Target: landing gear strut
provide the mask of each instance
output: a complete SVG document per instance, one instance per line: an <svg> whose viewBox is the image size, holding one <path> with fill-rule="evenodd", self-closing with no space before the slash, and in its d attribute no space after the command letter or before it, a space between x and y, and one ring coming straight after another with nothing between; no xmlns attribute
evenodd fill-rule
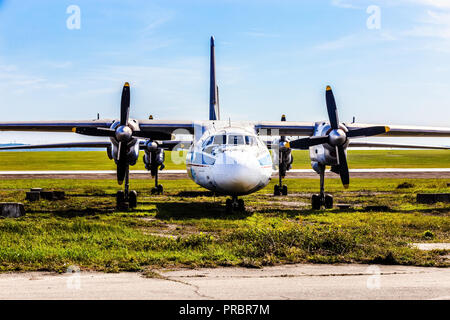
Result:
<svg viewBox="0 0 450 320"><path fill-rule="evenodd" d="M119 210L127 210L131 208L135 208L137 205L137 192L134 190L129 191L129 168L127 168L125 176L125 180L124 191L121 190L117 192L116 197L116 205Z"/></svg>
<svg viewBox="0 0 450 320"><path fill-rule="evenodd" d="M143 160L144 160L145 167L151 174L151 176L155 178L155 186L151 190L151 194L154 195L156 194L159 195L163 193L163 187L158 181L158 171L164 169L164 161L165 159L164 150L158 147L156 143L148 140L147 145L147 149Z"/></svg>
<svg viewBox="0 0 450 320"><path fill-rule="evenodd" d="M285 177L286 173L286 164L284 161L282 151L279 151L279 160L280 158L279 165L279 170L278 174L279 178L279 184L274 186L274 196L278 196L283 195L285 196L288 195L288 189L287 185L283 185L282 179Z"/></svg>
<svg viewBox="0 0 450 320"><path fill-rule="evenodd" d="M234 211L245 211L245 207L244 200L242 199L238 199L238 197L236 196L232 196L232 198L226 200L226 211L227 213L231 213Z"/></svg>
<svg viewBox="0 0 450 320"><path fill-rule="evenodd" d="M324 188L325 172L325 165L319 165L320 175L320 194L316 194L312 195L312 208L315 210L319 210L323 205L326 209L330 209L333 208L333 198L330 194L325 194Z"/></svg>
<svg viewBox="0 0 450 320"><path fill-rule="evenodd" d="M152 195L156 194L160 195L163 194L163 186L160 184L158 184L158 169L157 167L156 170L154 170L155 183L155 187L151 189L151 193Z"/></svg>

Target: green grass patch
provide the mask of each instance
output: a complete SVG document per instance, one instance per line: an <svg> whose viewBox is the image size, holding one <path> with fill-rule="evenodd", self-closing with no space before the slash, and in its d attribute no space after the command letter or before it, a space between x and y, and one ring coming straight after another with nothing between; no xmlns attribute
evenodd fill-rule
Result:
<svg viewBox="0 0 450 320"><path fill-rule="evenodd" d="M114 192L118 189L115 180L75 180L19 179L0 181L0 201L23 201L28 215L18 219L0 219L0 271L29 270L48 270L62 272L73 264L83 269L109 272L150 270L163 267L193 267L238 266L255 267L285 263L311 262L316 263L382 263L427 266L450 266L444 257L448 252L436 250L427 252L413 248L408 244L418 242L450 242L450 205L443 203L433 205L417 204L414 197L417 192L450 192L447 181L440 179L353 179L350 190L344 190L338 179L327 180L327 190L333 194L337 203L351 203L353 208L342 212L338 209L314 211L310 209L310 195L318 189L318 179L286 179L291 195L275 199L271 194L273 184L255 194L244 197L248 211L231 215L225 214L225 197L214 197L189 180L177 180L163 181L166 195L150 196L151 180L134 180L131 187L139 192L138 208L131 212L119 212L115 210ZM25 201L25 191L31 187L65 190L68 196L66 200L31 203ZM364 211L365 205L387 205L390 211ZM403 184L408 184L409 188L396 188Z"/></svg>
<svg viewBox="0 0 450 320"><path fill-rule="evenodd" d="M0 152L0 171L27 171L50 170L115 170L115 166L114 162L108 158L105 151L44 151L40 152ZM349 166L354 169L363 168L447 168L450 164L450 151L446 150L348 150L348 156ZM293 151L294 160L293 168L298 169L303 169L310 168L309 151ZM185 169L185 163L174 163L171 152L166 152L166 168L169 170L176 170ZM139 161L131 170L145 170L143 162L143 152L141 152Z"/></svg>

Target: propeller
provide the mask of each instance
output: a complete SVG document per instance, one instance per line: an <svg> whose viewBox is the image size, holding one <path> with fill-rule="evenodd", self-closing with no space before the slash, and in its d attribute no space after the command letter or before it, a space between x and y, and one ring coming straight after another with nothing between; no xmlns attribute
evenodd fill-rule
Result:
<svg viewBox="0 0 450 320"><path fill-rule="evenodd" d="M118 141L117 172L117 179L120 186L123 182L126 174L128 170L129 165L127 159L127 145L130 140L133 139L133 131L128 125L129 114L130 104L130 89L129 84L130 83L126 82L123 87L121 99L120 123L114 133L115 137Z"/></svg>
<svg viewBox="0 0 450 320"><path fill-rule="evenodd" d="M113 138L118 142L118 150L116 162L117 164L117 179L120 186L125 178L129 165L127 158L128 147L127 146L132 139L136 137L149 137L151 133L135 131L130 127L128 126L130 105L130 87L128 82L126 82L123 87L121 99L120 114L120 122L116 128L88 127L79 127L73 128L73 132L80 134L92 136L103 136Z"/></svg>
<svg viewBox="0 0 450 320"><path fill-rule="evenodd" d="M335 100L333 92L330 86L327 86L326 91L326 102L328 115L331 129L327 135L323 136L313 136L292 141L289 143L289 147L293 149L299 149L306 150L313 146L323 144L328 144L335 147L337 158L340 177L345 188L347 188L349 184L349 173L347 159L344 146L347 142L348 138L367 137L382 134L390 131L389 127L381 126L376 126L357 129L346 131L339 126L339 119Z"/></svg>

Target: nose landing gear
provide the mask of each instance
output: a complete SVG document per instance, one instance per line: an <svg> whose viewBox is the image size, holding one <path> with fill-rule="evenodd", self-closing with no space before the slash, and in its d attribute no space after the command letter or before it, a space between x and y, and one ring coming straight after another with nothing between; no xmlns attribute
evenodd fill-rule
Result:
<svg viewBox="0 0 450 320"><path fill-rule="evenodd" d="M226 211L227 213L231 213L234 211L238 211L242 212L245 211L245 207L244 200L242 199L238 199L237 196L233 196L231 199L227 199L226 202Z"/></svg>

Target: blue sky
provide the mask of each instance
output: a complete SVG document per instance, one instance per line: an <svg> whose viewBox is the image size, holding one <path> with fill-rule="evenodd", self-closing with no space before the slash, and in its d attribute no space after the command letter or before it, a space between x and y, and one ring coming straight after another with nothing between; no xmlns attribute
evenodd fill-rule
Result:
<svg viewBox="0 0 450 320"><path fill-rule="evenodd" d="M327 83L334 87L341 121L350 121L354 115L358 122L450 126L450 0L388 0L256 1L199 1L124 1L0 0L0 87L2 120L85 119L95 118L97 113L106 118L118 118L121 87L126 80L132 85L132 118L147 118L150 113L160 119L206 119L208 115L208 98L209 36L215 35L222 118L237 120L278 120L283 112L289 120L318 121L326 118L324 93ZM81 29L69 30L66 25L68 5L78 5L81 11ZM366 11L371 4L381 8L381 29L368 29L366 23L370 15ZM48 136L0 133L0 142L10 142L11 137L46 140Z"/></svg>

